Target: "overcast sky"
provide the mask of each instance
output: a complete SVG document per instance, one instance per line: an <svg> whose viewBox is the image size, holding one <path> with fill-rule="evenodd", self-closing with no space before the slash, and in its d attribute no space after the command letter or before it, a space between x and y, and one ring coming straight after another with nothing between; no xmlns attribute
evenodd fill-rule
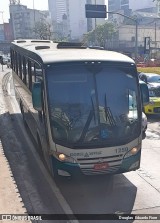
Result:
<svg viewBox="0 0 160 223"><path fill-rule="evenodd" d="M20 3L27 6L29 8L33 8L33 1L34 1L34 8L40 10L48 10L48 0L25 0L20 0ZM2 12L5 12L3 14L4 22L8 22L9 16L9 2L11 1L7 0L0 0L0 12L4 11ZM0 24L4 23L2 21L2 13L0 13Z"/></svg>

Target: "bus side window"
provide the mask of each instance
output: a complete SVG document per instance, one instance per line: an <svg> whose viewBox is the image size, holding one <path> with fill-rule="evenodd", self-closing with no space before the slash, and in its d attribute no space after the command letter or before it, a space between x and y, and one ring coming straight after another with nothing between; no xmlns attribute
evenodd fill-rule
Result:
<svg viewBox="0 0 160 223"><path fill-rule="evenodd" d="M35 82L41 82L42 80L42 69L40 65L36 63L35 66Z"/></svg>
<svg viewBox="0 0 160 223"><path fill-rule="evenodd" d="M13 70L16 71L16 54L14 50L12 51L13 55L13 61L12 59L13 66Z"/></svg>
<svg viewBox="0 0 160 223"><path fill-rule="evenodd" d="M38 111L39 121L40 119L41 123L45 124L45 113L44 100L45 100L44 97L44 85L42 80L41 82L41 96L42 106L42 110L40 111Z"/></svg>
<svg viewBox="0 0 160 223"><path fill-rule="evenodd" d="M29 62L27 58L26 61L27 59L26 66L26 85L29 89Z"/></svg>
<svg viewBox="0 0 160 223"><path fill-rule="evenodd" d="M22 81L26 84L26 59L27 58L23 57L23 77Z"/></svg>
<svg viewBox="0 0 160 223"><path fill-rule="evenodd" d="M15 52L15 63L16 67L15 65L15 71L18 76L19 74L18 70L19 72L18 67L18 54L19 53Z"/></svg>
<svg viewBox="0 0 160 223"><path fill-rule="evenodd" d="M33 62L31 62L31 80L30 81L32 82L32 86L35 81L35 63Z"/></svg>
<svg viewBox="0 0 160 223"><path fill-rule="evenodd" d="M46 106L45 101L46 103L44 89L44 84L42 80L41 84L42 82L42 96L41 94L42 100L42 108L40 121L43 123L45 132L47 139L48 143L49 142L48 133L47 123L46 110Z"/></svg>
<svg viewBox="0 0 160 223"><path fill-rule="evenodd" d="M33 63L29 60L28 61L28 87L31 92L32 89L32 67Z"/></svg>
<svg viewBox="0 0 160 223"><path fill-rule="evenodd" d="M22 60L21 55L18 55L18 66L19 72L19 76L22 80Z"/></svg>

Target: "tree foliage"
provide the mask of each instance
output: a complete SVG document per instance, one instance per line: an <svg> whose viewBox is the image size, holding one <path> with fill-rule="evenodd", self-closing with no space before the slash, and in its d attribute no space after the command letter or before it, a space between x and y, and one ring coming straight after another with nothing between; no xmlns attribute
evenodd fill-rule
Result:
<svg viewBox="0 0 160 223"><path fill-rule="evenodd" d="M50 24L47 23L43 21L39 21L35 23L35 27L33 28L33 32L34 32L37 38L44 39L50 39L51 35L51 28Z"/></svg>
<svg viewBox="0 0 160 223"><path fill-rule="evenodd" d="M106 47L105 46L106 41L111 39L113 35L116 31L114 25L111 23L107 22L102 25L98 25L95 29L91 31L86 34L85 35L83 41L89 45L98 45L102 47Z"/></svg>

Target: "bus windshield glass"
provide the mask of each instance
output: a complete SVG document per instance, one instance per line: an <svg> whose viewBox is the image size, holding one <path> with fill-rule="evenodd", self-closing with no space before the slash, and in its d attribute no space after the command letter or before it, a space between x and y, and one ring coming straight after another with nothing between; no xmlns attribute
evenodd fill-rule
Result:
<svg viewBox="0 0 160 223"><path fill-rule="evenodd" d="M74 148L89 148L112 145L110 146L120 145L124 142L132 140L139 136L141 129L140 109L138 105L138 94L137 81L132 68L113 67L109 67L105 62L101 63L91 63L87 63L76 64L48 65L46 73L48 101L48 106L50 117L50 123L53 139L55 143Z"/></svg>

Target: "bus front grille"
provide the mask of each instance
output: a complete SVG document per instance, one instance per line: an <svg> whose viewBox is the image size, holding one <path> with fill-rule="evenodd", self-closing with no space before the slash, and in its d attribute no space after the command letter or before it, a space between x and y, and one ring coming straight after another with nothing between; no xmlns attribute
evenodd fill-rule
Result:
<svg viewBox="0 0 160 223"><path fill-rule="evenodd" d="M95 170L92 168L81 168L82 173L85 175L95 175L106 174L110 174L115 173L119 170L120 166L121 165L116 165L118 166L112 166L106 169L107 170L102 169L104 170Z"/></svg>

